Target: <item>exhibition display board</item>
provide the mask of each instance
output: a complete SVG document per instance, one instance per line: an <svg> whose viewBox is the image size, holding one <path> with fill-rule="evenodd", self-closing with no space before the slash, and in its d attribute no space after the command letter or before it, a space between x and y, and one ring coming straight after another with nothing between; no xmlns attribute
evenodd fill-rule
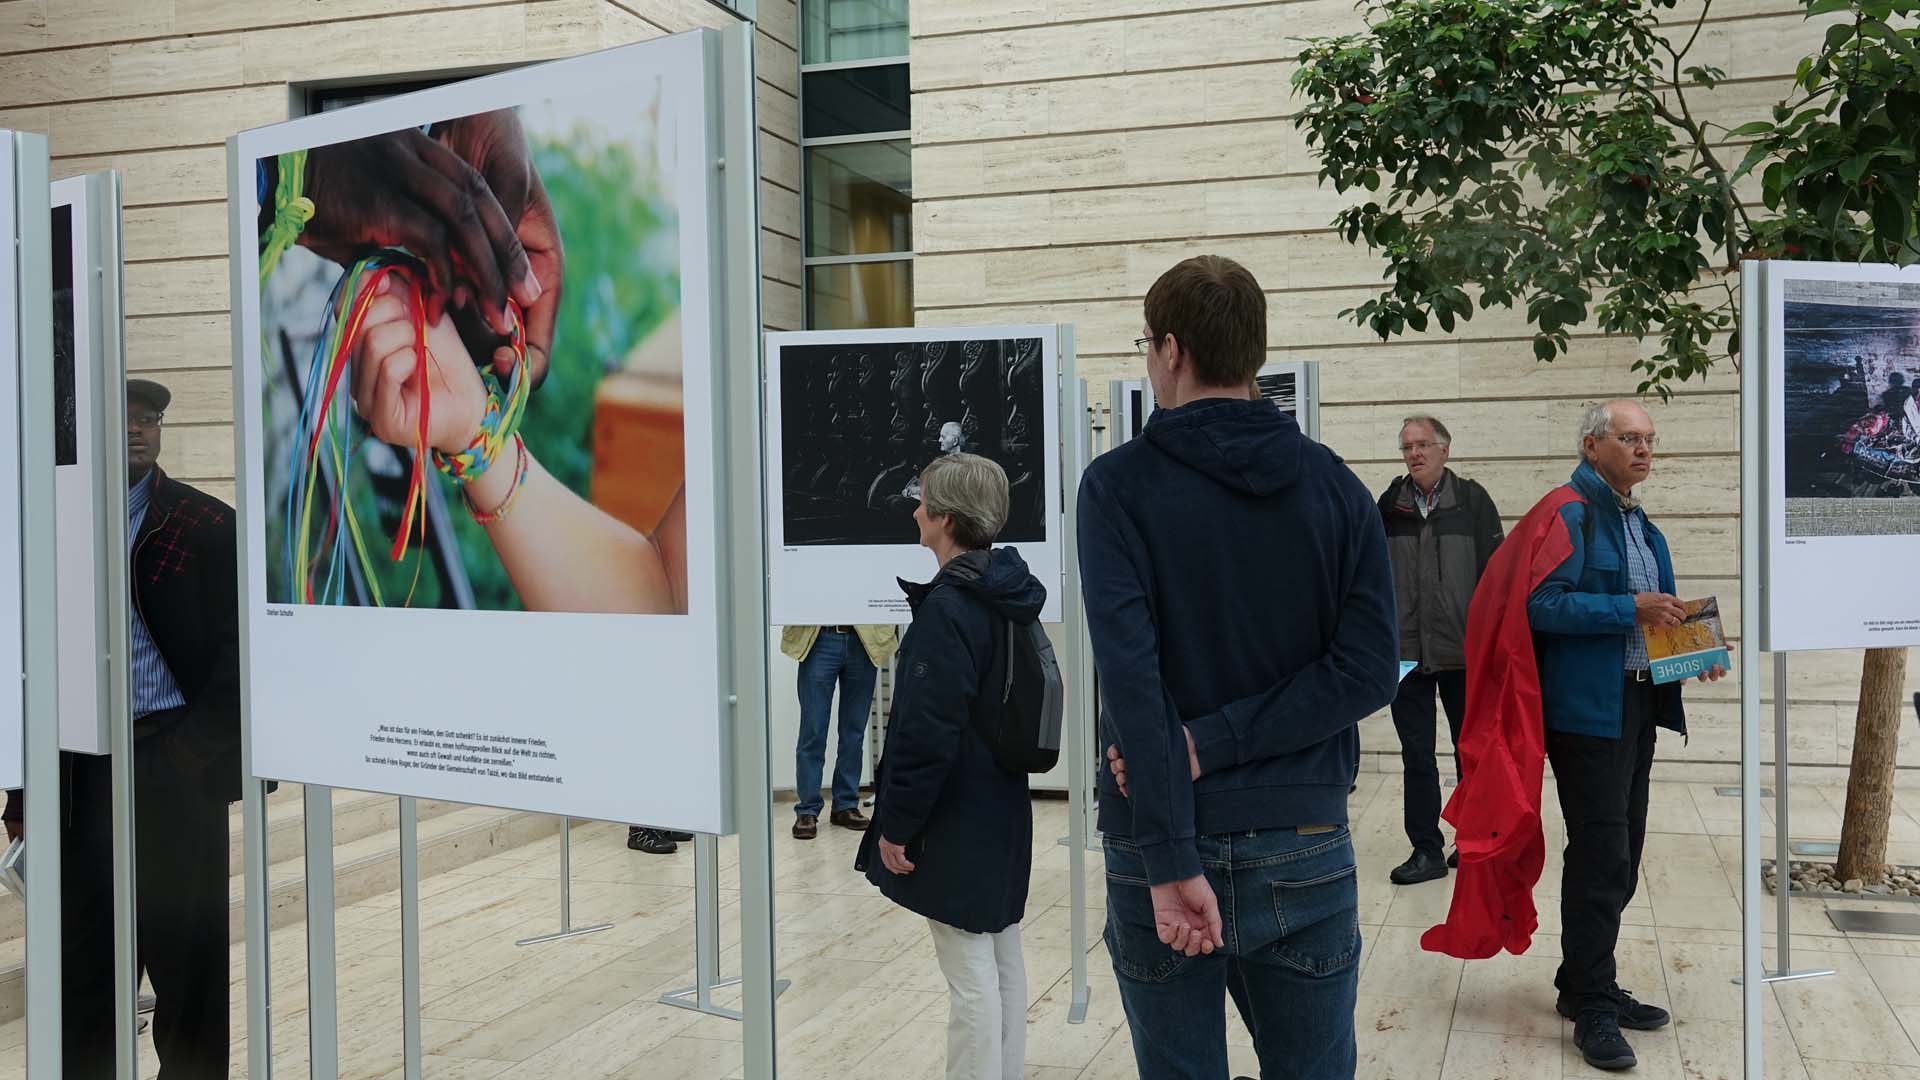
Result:
<svg viewBox="0 0 1920 1080"><path fill-rule="evenodd" d="M728 550L721 279L728 249L751 261L752 230L725 226L718 196L723 153L717 33L698 31L444 86L246 132L232 140L238 485L242 531L244 699L252 776L715 833L731 831L731 679L722 552ZM469 215L467 230L443 228L431 213L468 166L488 178L511 222ZM525 245L526 263L494 257Z"/></svg>
<svg viewBox="0 0 1920 1080"><path fill-rule="evenodd" d="M1017 548L1049 592L1041 621L1059 622L1063 562L1060 404L1062 361L1060 326L1030 325L769 333L766 337L766 476L770 619L774 625L904 623L911 617L898 580L925 581L934 573L913 517L919 502L919 473L937 456L958 451L984 455L1003 465L1009 477L1011 512L998 544Z"/></svg>
<svg viewBox="0 0 1920 1080"><path fill-rule="evenodd" d="M1758 350L1743 350L1743 358L1765 371L1764 438L1756 449L1764 460L1764 590L1760 648L1769 652L1920 645L1920 581L1902 572L1920 541L1920 282L1920 267L1775 261L1763 267Z"/></svg>
<svg viewBox="0 0 1920 1080"><path fill-rule="evenodd" d="M1109 449L1139 436L1153 408L1151 388L1144 379L1110 380L1108 402L1109 420L1108 445Z"/></svg>
<svg viewBox="0 0 1920 1080"><path fill-rule="evenodd" d="M1280 410L1294 417L1304 434L1317 441L1319 437L1319 392L1317 363L1310 361L1270 362L1261 368L1255 378L1255 391L1261 398L1273 401Z"/></svg>
<svg viewBox="0 0 1920 1080"><path fill-rule="evenodd" d="M124 389L120 296L119 189L116 174L102 173L62 179L51 184L56 529L58 534L57 584L59 600L60 737L62 750L93 754L108 753L108 721L117 701L124 708L128 672L111 658L124 657L127 632L125 597L127 560Z"/></svg>

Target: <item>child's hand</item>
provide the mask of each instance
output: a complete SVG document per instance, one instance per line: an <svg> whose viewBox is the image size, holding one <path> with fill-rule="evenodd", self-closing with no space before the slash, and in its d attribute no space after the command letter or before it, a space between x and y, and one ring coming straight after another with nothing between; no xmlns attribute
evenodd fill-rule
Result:
<svg viewBox="0 0 1920 1080"><path fill-rule="evenodd" d="M417 436L420 402L415 378L417 337L413 316L409 315L405 283L390 274L383 279L367 309L358 346L352 358L351 391L356 410L365 419L375 437L390 444L409 447ZM427 329L428 356L426 379L430 398L427 437L428 447L450 455L465 450L478 431L486 406L486 388L449 316L444 315Z"/></svg>

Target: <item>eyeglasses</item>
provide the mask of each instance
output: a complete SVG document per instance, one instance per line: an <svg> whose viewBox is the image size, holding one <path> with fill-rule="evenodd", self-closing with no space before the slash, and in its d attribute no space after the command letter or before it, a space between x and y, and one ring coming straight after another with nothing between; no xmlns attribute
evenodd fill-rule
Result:
<svg viewBox="0 0 1920 1080"><path fill-rule="evenodd" d="M162 422L164 414L159 412L129 412L128 417L129 425L145 428L157 428Z"/></svg>
<svg viewBox="0 0 1920 1080"><path fill-rule="evenodd" d="M1441 444L1431 441L1422 440L1416 442L1400 444L1399 449L1404 455L1415 451L1426 452L1431 451Z"/></svg>
<svg viewBox="0 0 1920 1080"><path fill-rule="evenodd" d="M1654 434L1624 433L1626 434L1609 434L1608 437L1631 449L1637 449L1642 446L1651 451L1655 448L1658 437Z"/></svg>
<svg viewBox="0 0 1920 1080"><path fill-rule="evenodd" d="M1159 340L1157 336L1149 336L1135 339L1133 344L1138 354L1144 358L1147 354L1150 347Z"/></svg>

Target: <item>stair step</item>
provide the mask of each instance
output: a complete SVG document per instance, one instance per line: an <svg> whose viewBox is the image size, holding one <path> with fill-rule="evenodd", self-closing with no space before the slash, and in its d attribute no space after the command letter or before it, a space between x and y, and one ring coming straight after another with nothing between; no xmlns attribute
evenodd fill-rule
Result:
<svg viewBox="0 0 1920 1080"><path fill-rule="evenodd" d="M435 804L437 813L430 819L424 816L428 804L423 804L418 831L419 872L422 880L557 833L562 818L525 812L451 804ZM351 840L335 842L334 888L336 908L342 908L399 888L399 852L397 832L386 827ZM285 843L268 847L270 856L281 856L267 868L269 925L276 929L300 922L305 915L303 836L296 826ZM24 1009L24 939L18 932L0 943L0 1023L19 1017ZM229 941L244 938L244 878L236 873L229 879ZM12 919L22 922L17 900L9 895L3 899L15 905ZM392 805L391 796L362 796ZM290 820L300 822L297 812Z"/></svg>

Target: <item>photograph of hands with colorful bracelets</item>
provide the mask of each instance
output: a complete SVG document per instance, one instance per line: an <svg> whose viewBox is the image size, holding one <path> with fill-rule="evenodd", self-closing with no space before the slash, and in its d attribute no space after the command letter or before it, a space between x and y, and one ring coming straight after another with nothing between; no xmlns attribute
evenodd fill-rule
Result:
<svg viewBox="0 0 1920 1080"><path fill-rule="evenodd" d="M650 100L554 99L262 158L257 163L267 602L277 604L667 614L687 612L687 510L674 122L657 85Z"/></svg>

